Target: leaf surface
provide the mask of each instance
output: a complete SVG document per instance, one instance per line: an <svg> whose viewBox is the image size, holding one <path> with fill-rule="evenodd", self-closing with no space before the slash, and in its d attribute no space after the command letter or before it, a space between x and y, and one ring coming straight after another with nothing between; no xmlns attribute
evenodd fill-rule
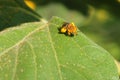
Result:
<svg viewBox="0 0 120 80"><path fill-rule="evenodd" d="M119 79L116 67L114 63L113 59L109 53L97 45L85 36L82 32L78 31L78 35L74 36L75 37L70 37L63 34L59 34L58 28L62 25L65 20L62 19L57 17L53 17L48 23L39 22L35 22L27 23L21 25L14 28L11 28L1 32L0 35L0 80L117 80Z"/></svg>

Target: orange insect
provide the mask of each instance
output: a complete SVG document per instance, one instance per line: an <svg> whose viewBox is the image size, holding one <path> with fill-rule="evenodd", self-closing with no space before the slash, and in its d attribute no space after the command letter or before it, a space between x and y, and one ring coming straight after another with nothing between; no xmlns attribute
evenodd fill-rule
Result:
<svg viewBox="0 0 120 80"><path fill-rule="evenodd" d="M71 23L64 23L60 29L60 32L63 33L64 33L70 36L73 36L77 34L77 28L73 22Z"/></svg>

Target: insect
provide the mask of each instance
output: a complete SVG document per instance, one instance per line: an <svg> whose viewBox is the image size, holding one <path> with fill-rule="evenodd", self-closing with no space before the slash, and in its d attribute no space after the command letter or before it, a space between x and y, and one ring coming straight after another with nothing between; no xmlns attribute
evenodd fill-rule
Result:
<svg viewBox="0 0 120 80"><path fill-rule="evenodd" d="M60 29L60 33L63 33L69 36L73 36L77 34L77 28L73 22L71 23L64 23Z"/></svg>

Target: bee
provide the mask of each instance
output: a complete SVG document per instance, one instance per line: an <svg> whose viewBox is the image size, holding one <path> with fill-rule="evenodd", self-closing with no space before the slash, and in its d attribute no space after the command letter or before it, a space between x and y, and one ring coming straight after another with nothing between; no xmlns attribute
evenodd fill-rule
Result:
<svg viewBox="0 0 120 80"><path fill-rule="evenodd" d="M64 23L60 29L60 33L63 33L69 36L73 36L77 34L77 28L73 22L71 23Z"/></svg>

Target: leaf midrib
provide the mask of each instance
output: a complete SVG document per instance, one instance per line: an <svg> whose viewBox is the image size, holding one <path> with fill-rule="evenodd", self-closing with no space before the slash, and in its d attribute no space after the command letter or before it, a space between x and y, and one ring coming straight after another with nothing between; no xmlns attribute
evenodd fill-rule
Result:
<svg viewBox="0 0 120 80"><path fill-rule="evenodd" d="M63 80L61 72L60 64L58 59L57 55L53 42L49 28L50 27L46 27L48 28L49 37L52 49L53 49L55 59L57 64L58 72L60 79L61 80Z"/></svg>

